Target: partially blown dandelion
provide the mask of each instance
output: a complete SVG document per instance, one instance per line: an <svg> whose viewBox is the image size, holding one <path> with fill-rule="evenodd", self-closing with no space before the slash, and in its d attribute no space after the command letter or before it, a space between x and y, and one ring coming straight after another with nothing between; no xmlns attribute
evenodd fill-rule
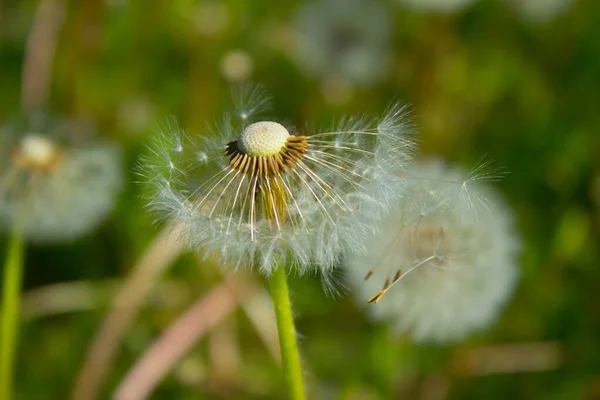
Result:
<svg viewBox="0 0 600 400"><path fill-rule="evenodd" d="M258 118L268 105L268 98L259 86L247 86L235 96L236 108L234 114L228 114L204 136L197 138L197 143L173 125L170 131L159 133L150 147L148 156L141 160L141 172L153 190L149 206L164 218L175 222L187 232L187 241L192 248L203 248L205 256L218 255L225 264L253 266L269 277L279 335L283 372L290 399L300 400L305 398L300 360L286 280L286 268L293 267L300 273L318 269L326 277L342 252L355 251L362 248L362 239L376 228L377 221L386 211L390 203L400 195L403 182L398 176L412 157L414 146L403 108L395 105L378 121L366 118L345 118L333 128L315 133L310 130L303 134L275 122Z"/></svg>
<svg viewBox="0 0 600 400"><path fill-rule="evenodd" d="M33 116L9 123L0 129L0 228L7 229L19 224L25 239L36 242L57 242L69 240L87 232L97 225L113 208L122 180L120 153L116 147L105 144L81 145L76 138L77 125L41 116Z"/></svg>
<svg viewBox="0 0 600 400"><path fill-rule="evenodd" d="M518 240L512 227L512 219L500 200L478 181L495 177L478 166L469 176L458 169L445 167L441 162L417 162L407 173L406 197L399 201L395 211L379 233L372 238L368 245L368 253L362 256L348 258L347 263L349 276L359 298L366 302L377 303L368 306L369 313L377 319L389 320L401 331L409 333L416 341L447 342L458 340L470 332L487 327L498 315L501 308L512 292L517 279L516 256L519 248Z"/></svg>
<svg viewBox="0 0 600 400"><path fill-rule="evenodd" d="M149 153L141 162L141 171L152 189L150 207L166 220L174 220L185 228L187 241L192 248L203 248L206 255L220 255L223 261L236 267L243 265L257 266L261 273L269 275L278 259L284 265L293 265L301 274L316 266L325 273L335 264L341 251L362 249L362 238L374 229L376 222L393 199L399 196L403 181L398 177L412 157L414 144L404 108L394 104L379 121L364 117L344 118L330 130L301 133L278 123L257 118L268 107L268 98L259 86L247 86L235 95L235 112L228 114L202 137L192 138L173 124L154 138ZM357 223L357 215L369 216Z"/></svg>

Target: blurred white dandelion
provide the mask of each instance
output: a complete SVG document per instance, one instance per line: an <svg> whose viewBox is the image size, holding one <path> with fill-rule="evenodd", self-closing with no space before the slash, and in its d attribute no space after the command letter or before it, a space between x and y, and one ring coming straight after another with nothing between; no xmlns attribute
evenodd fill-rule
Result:
<svg viewBox="0 0 600 400"><path fill-rule="evenodd" d="M120 150L116 146L105 143L82 143L73 136L81 126L62 120L38 115L11 121L0 128L0 229L7 230L16 225L20 226L26 239L35 242L52 243L71 240L93 229L113 208L123 180Z"/></svg>
<svg viewBox="0 0 600 400"><path fill-rule="evenodd" d="M187 242L192 249L203 249L206 256L220 256L225 265L257 267L260 272L269 275L275 267L275 261L293 268L299 273L314 271L329 272L338 259L341 251L360 250L365 236L374 230L378 221L392 202L400 195L404 182L398 176L412 159L415 147L410 124L406 120L406 110L398 105L392 105L380 120L363 117L343 118L329 130L299 132L292 128L258 117L269 105L269 98L260 86L247 85L235 93L235 111L227 114L204 135L192 138L172 123L154 137L147 155L140 161L140 172L150 189L149 206L162 219L176 222L185 228Z"/></svg>
<svg viewBox="0 0 600 400"><path fill-rule="evenodd" d="M362 86L374 84L387 73L391 62L391 48L392 22L389 14L378 2L369 0L317 0L303 5L298 9L295 20L295 29L298 35L296 58L299 64L312 74L321 77L335 76L354 85Z"/></svg>
<svg viewBox="0 0 600 400"><path fill-rule="evenodd" d="M505 0L510 4L518 11L523 18L533 21L548 21L557 17L568 9L574 2L574 0L530 0L526 1L518 0Z"/></svg>
<svg viewBox="0 0 600 400"><path fill-rule="evenodd" d="M451 13L460 11L468 7L475 0L398 0L407 7L423 12L442 13Z"/></svg>
<svg viewBox="0 0 600 400"><path fill-rule="evenodd" d="M375 319L388 321L400 332L406 332L417 342L450 342L460 340L468 334L489 326L497 317L512 293L518 277L517 260L519 241L513 228L512 216L497 195L480 182L498 176L480 166L468 174L459 169L445 166L441 161L419 161L409 168L405 197L401 199L392 215L367 245L368 251L365 255L348 257L346 264L348 276L357 296L361 301L375 303L366 306L369 314Z"/></svg>

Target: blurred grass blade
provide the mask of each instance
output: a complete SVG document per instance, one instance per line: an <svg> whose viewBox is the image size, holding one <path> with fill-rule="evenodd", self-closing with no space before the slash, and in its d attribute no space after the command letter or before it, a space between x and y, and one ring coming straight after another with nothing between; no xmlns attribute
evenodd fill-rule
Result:
<svg viewBox="0 0 600 400"><path fill-rule="evenodd" d="M277 364L281 364L281 357L279 349L279 339L272 301L267 291L262 287L257 289L256 293L241 304L243 310L263 343Z"/></svg>
<svg viewBox="0 0 600 400"><path fill-rule="evenodd" d="M238 387L238 376L240 369L241 362L240 339L238 331L238 326L235 313L225 318L212 329L208 337L208 351L210 359L210 373L209 377L212 387L224 395L230 394L233 388Z"/></svg>
<svg viewBox="0 0 600 400"><path fill-rule="evenodd" d="M564 362L564 350L561 343L552 341L542 341L538 342L530 342L503 344L498 344L476 348L457 350L453 356L452 363L454 372L463 376L483 376L495 374L509 374L529 372L551 371L560 368Z"/></svg>
<svg viewBox="0 0 600 400"><path fill-rule="evenodd" d="M42 107L46 101L49 91L54 55L60 31L64 21L66 12L64 3L60 0L42 0L37 7L31 29L28 36L23 64L22 77L22 92L21 103L24 110L36 110Z"/></svg>
<svg viewBox="0 0 600 400"><path fill-rule="evenodd" d="M254 294L243 302L240 305L262 342L269 352L276 363L281 365L281 357L279 349L279 339L272 300L268 291L262 285L253 287ZM245 274L242 270L236 270L235 272L228 271L227 269L218 267L216 270L225 279L229 279L233 273L237 275L244 274L246 281L250 284L254 282L252 275ZM199 262L202 263L202 258L198 257Z"/></svg>
<svg viewBox="0 0 600 400"><path fill-rule="evenodd" d="M174 366L189 350L196 343L209 331L219 323L253 292L250 288L239 279L234 277L214 288L207 294L196 302L184 313L165 331L136 363L119 385L113 398L117 400L128 400L145 399Z"/></svg>
<svg viewBox="0 0 600 400"><path fill-rule="evenodd" d="M111 365L121 342L128 328L135 319L141 306L163 273L178 257L182 251L182 245L178 238L179 229L167 226L163 230L151 244L135 266L114 298L112 307L98 331L92 343L76 383L72 398L76 400L92 400L98 398L100 388Z"/></svg>
<svg viewBox="0 0 600 400"><path fill-rule="evenodd" d="M122 285L123 280L111 279L102 281L76 281L55 283L36 288L23 293L21 303L21 321L28 321L49 316L86 311L93 310L103 310L109 306L116 292ZM184 282L172 281L158 282L149 300L155 308L179 308L189 304L191 293L188 286Z"/></svg>
<svg viewBox="0 0 600 400"><path fill-rule="evenodd" d="M64 282L47 285L27 291L23 294L21 308L21 320L27 321L46 316L96 309L106 307L111 297L114 293L119 281L115 280L109 280L100 282L86 281Z"/></svg>

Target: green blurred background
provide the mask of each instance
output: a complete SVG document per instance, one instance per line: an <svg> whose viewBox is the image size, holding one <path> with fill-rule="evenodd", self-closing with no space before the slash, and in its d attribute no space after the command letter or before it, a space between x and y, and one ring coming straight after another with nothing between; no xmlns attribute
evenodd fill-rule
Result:
<svg viewBox="0 0 600 400"><path fill-rule="evenodd" d="M556 15L539 18L521 14L505 0L480 0L452 13L418 12L393 1L368 1L366 6L382 8L390 30L376 46L364 41L376 60L373 80L355 82L334 68L306 67L304 46L322 46L330 40L342 50L371 28L352 29L354 25L380 24L378 20L359 22L364 13L358 12L316 43L304 43L294 24L305 1L250 1L44 0L65 17L59 25L53 66L38 65L40 75L51 67L50 94L46 108L56 114L93 123L102 136L121 143L125 150L127 182L113 215L92 233L66 246L28 247L24 285L24 319L21 325L16 384L19 399L70 399L92 340L109 309L114 293L160 231L145 212L133 168L151 130L173 114L189 132L198 133L226 107L232 85L247 80L263 83L275 98L273 115L296 124L328 122L332 116L358 112L380 113L394 98L411 105L423 153L434 153L469 167L483 155L504 165L509 174L497 185L515 211L518 229L523 239L521 280L515 296L496 326L455 346L415 346L402 339L390 339L386 325L370 323L349 294L333 298L323 292L318 277L292 278L291 287L312 399L600 399L600 1L576 0ZM152 399L284 399L279 369L263 342L269 339L255 329L244 310L237 308L198 341L152 393ZM100 398L109 398L134 363L180 314L224 280L218 266L186 253L157 278L141 311L128 328L101 388ZM0 0L0 122L20 112L21 74L28 34L35 24L39 0ZM336 27L336 17L323 14L314 18L329 27ZM5 237L0 235L0 257L5 255ZM246 277L260 288L261 277Z"/></svg>

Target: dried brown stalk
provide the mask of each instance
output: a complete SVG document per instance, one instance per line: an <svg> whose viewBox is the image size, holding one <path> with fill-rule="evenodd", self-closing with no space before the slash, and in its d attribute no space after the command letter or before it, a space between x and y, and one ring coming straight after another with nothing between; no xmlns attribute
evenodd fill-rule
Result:
<svg viewBox="0 0 600 400"><path fill-rule="evenodd" d="M134 267L114 299L113 305L92 343L83 366L76 382L72 400L92 400L98 397L101 386L110 367L115 357L120 344L128 328L135 319L140 308L150 292L166 269L178 258L182 251L182 245L178 238L178 230L171 227L166 227L151 244L145 253Z"/></svg>

